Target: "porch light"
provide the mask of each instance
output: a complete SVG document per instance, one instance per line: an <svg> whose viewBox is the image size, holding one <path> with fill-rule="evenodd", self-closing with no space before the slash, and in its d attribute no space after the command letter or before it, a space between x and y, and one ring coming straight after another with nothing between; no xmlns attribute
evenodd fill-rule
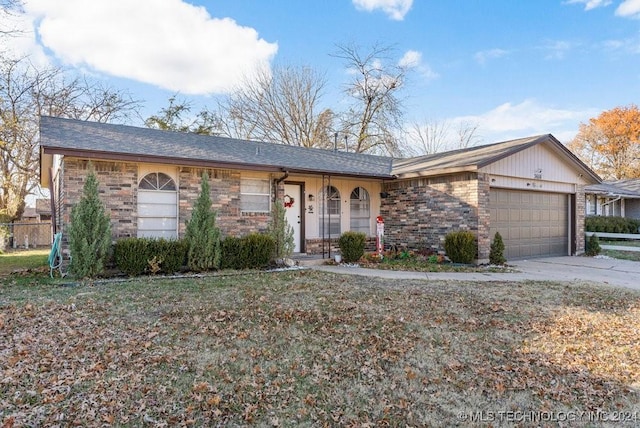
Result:
<svg viewBox="0 0 640 428"><path fill-rule="evenodd" d="M313 194L309 194L308 196L308 200L309 202L313 202L314 200L314 196Z"/></svg>

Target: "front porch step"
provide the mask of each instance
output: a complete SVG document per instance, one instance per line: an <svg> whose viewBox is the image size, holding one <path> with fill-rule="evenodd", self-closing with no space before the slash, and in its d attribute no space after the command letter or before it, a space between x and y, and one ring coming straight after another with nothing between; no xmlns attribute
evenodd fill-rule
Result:
<svg viewBox="0 0 640 428"><path fill-rule="evenodd" d="M321 265L329 260L326 255L324 259L321 254L314 254L296 253L291 256L292 260L296 261L299 266L316 266Z"/></svg>

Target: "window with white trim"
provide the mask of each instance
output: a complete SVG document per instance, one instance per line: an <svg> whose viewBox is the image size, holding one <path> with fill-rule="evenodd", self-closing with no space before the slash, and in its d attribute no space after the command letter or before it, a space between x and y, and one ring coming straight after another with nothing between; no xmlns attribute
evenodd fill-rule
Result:
<svg viewBox="0 0 640 428"><path fill-rule="evenodd" d="M370 234L370 199L367 190L362 187L356 187L352 192L350 198L350 231L362 232L369 236Z"/></svg>
<svg viewBox="0 0 640 428"><path fill-rule="evenodd" d="M178 213L177 204L177 187L173 179L167 174L160 172L154 172L146 175L141 179L138 188L138 200L137 204L138 212L138 218L137 237L143 237L173 239L177 238Z"/></svg>
<svg viewBox="0 0 640 428"><path fill-rule="evenodd" d="M320 216L321 216L319 224L320 229L319 232L320 236L329 237L327 236L338 237L341 233L341 201L340 193L336 187L332 186L329 186L321 190L319 204Z"/></svg>
<svg viewBox="0 0 640 428"><path fill-rule="evenodd" d="M271 192L270 181L269 179L246 178L241 178L240 194L241 210L244 213L269 213L270 211Z"/></svg>

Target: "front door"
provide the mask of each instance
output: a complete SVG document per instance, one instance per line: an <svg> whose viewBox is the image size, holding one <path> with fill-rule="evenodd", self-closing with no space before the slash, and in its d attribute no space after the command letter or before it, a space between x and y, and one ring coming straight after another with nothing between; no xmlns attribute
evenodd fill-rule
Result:
<svg viewBox="0 0 640 428"><path fill-rule="evenodd" d="M302 186L298 184L285 183L284 190L285 194L284 198L284 202L286 213L285 217L289 225L293 228L294 236L294 252L297 253L301 252L302 246L302 210L303 206L302 193Z"/></svg>

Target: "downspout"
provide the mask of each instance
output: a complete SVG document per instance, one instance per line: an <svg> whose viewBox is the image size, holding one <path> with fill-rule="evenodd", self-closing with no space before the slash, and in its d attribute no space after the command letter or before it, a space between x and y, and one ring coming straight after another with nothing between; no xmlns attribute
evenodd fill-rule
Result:
<svg viewBox="0 0 640 428"><path fill-rule="evenodd" d="M277 201L277 197L278 185L289 177L289 173L287 170L283 170L284 174L283 176L279 178L274 180L275 187L274 192L273 202Z"/></svg>

